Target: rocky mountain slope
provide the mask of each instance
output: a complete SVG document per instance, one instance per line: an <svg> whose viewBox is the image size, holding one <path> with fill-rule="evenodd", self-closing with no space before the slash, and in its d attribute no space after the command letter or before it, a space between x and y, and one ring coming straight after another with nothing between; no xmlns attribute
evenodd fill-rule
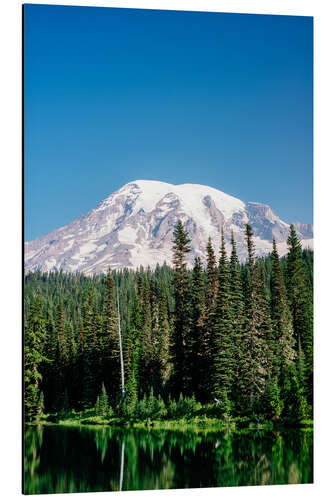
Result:
<svg viewBox="0 0 333 500"><path fill-rule="evenodd" d="M232 230L236 241L240 259L246 259L246 245L244 235L245 224L250 223L253 228L257 255L264 255L272 250L272 237L276 238L281 256L287 251L286 241L289 233L289 225L279 219L268 205L250 202L246 203L211 187L192 184L174 185L158 181L138 180L127 184L109 196L94 209L69 224L33 241L25 243L25 265L26 271L39 269L47 271L57 269L73 272L80 271L88 274L105 272L109 266L113 269L126 267L135 269L141 265L154 267L158 263L171 263L172 255L172 243L174 226L178 219L182 220L192 239L192 250L188 257L188 263L192 263L196 255L205 259L205 248L210 235L217 252L219 247L221 226L224 230L228 249ZM313 225L296 223L295 226L303 245L312 248Z"/></svg>

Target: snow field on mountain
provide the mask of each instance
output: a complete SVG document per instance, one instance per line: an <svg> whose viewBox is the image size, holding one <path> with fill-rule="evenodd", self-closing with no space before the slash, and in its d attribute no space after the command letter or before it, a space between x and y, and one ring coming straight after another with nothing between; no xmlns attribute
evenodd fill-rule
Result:
<svg viewBox="0 0 333 500"><path fill-rule="evenodd" d="M109 196L94 209L70 223L38 239L25 244L25 265L27 271L38 269L49 271L55 269L61 269L72 272L79 271L89 274L105 272L109 266L113 269L126 267L135 269L140 266L151 267L165 263L172 264L172 242L174 225L178 219L182 220L190 234L192 250L186 259L191 267L196 256L200 256L205 263L207 242L210 235L217 258L219 253L221 223L225 231L227 253L230 253L230 235L233 230L237 245L240 260L246 259L247 251L244 231L247 221L253 226L256 255L264 255L272 251L272 240L275 236L280 256L287 252L286 240L289 232L288 224L280 220L268 205L253 202L247 204L240 200L211 187L195 184L174 185L158 181L138 180L127 184ZM298 224L298 233L304 247L313 247L312 226L305 224Z"/></svg>

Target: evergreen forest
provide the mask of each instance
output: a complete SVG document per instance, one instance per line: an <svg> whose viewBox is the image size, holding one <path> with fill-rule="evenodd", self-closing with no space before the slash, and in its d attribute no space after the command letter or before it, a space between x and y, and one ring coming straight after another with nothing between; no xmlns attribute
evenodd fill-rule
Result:
<svg viewBox="0 0 333 500"><path fill-rule="evenodd" d="M276 242L272 241L272 252L266 257L256 258L252 228L247 224L244 234L248 251L247 262L239 263L235 239L231 233L231 255L227 255L225 237L222 231L219 255L215 255L211 240L206 241L206 259L195 258L192 267L185 263L191 248L191 241L184 225L179 220L174 228L173 251L173 266L159 265L154 269L114 270L102 275L87 276L56 271L49 272L33 271L24 276L24 413L26 421L35 421L47 414L55 419L75 414L89 415L90 419L115 417L127 420L181 419L191 415L219 418L255 418L267 421L296 422L312 418L313 394L313 251L302 249L294 227L290 226L287 256L279 257ZM121 357L124 370L124 393L122 393ZM122 357L120 351L119 325L121 332Z"/></svg>

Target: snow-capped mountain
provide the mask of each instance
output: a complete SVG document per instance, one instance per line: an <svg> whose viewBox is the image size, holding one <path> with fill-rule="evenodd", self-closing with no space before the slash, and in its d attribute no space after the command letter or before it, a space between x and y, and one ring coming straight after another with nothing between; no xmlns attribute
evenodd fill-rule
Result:
<svg viewBox="0 0 333 500"><path fill-rule="evenodd" d="M210 236L217 253L220 242L220 231L222 226L229 247L231 231L233 231L240 259L245 259L247 250L244 235L245 224L250 223L253 229L257 256L271 252L272 246L272 238L275 237L281 256L287 251L286 241L289 233L289 225L278 218L269 206L251 202L247 203L211 187L193 184L174 185L158 181L138 180L129 183L110 195L94 209L69 224L33 241L25 243L25 263L26 271L39 269L47 271L57 269L73 272L80 271L88 274L104 272L109 268L116 269L125 267L132 268L154 266L165 261L170 264L172 260L172 243L174 226L178 219L182 220L191 237L192 250L188 257L188 263L192 263L196 255L205 259L207 241ZM303 245L312 248L313 242L313 225L296 223L295 226Z"/></svg>

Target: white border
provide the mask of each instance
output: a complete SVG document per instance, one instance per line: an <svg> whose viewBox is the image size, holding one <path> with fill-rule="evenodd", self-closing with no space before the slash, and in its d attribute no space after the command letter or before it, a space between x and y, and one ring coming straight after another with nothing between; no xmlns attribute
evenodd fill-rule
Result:
<svg viewBox="0 0 333 500"><path fill-rule="evenodd" d="M215 1L211 0L97 1L54 1L50 0L28 3L165 9L268 14L307 15L315 17L315 245L315 352L315 389L316 397L315 412L316 416L315 437L315 485L306 485L187 490L170 490L154 492L122 492L126 499L186 498L197 499L209 498L248 499L262 499L298 498L302 499L327 498L332 490L331 454L333 448L331 427L332 409L332 324L332 269L333 265L332 240L332 192L333 188L332 125L333 108L332 103L333 81L332 74L333 20L331 2L324 0L278 0L243 0ZM0 215L1 254L0 258L1 268L1 323L1 373L0 412L1 434L0 449L1 493L3 498L10 499L20 497L21 477L21 317L20 309L21 297L21 66L21 0L1 0L0 9L1 89L0 93L1 178ZM85 493L74 497L95 498L95 494ZM101 497L108 495L118 499L117 493L100 493ZM64 495L55 495L50 498L64 498Z"/></svg>

